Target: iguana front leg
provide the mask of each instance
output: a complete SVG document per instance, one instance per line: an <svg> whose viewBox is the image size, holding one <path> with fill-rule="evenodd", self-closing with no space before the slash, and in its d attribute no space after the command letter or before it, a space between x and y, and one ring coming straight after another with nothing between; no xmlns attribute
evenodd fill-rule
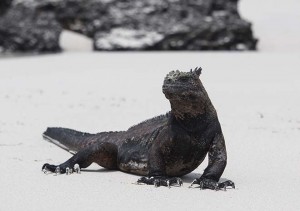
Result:
<svg viewBox="0 0 300 211"><path fill-rule="evenodd" d="M154 157L156 158L150 162L149 161L150 169L149 176L145 177L141 177L137 182L137 184L142 184L153 185L156 187L162 186L166 186L170 188L172 186L182 186L183 184L181 178L177 177L172 177L166 176L166 174L164 170L164 167L159 165L155 165L155 164L159 164L161 163L161 159L159 162L159 155L158 157Z"/></svg>
<svg viewBox="0 0 300 211"><path fill-rule="evenodd" d="M200 189L207 189L218 190L222 189L226 190L227 187L230 187L235 188L235 184L231 181L230 180L220 183L218 182L226 166L227 162L227 156L225 142L224 138L222 133L217 133L212 142L212 144L209 150L208 159L209 157L209 163L203 174L200 178L196 179L192 182L191 186L198 184L200 187Z"/></svg>
<svg viewBox="0 0 300 211"><path fill-rule="evenodd" d="M163 146L161 145L163 144L158 142L153 144L149 151L148 165L149 167L149 173L147 177L141 177L137 182L137 184L141 184L154 185L155 187L164 186L170 187L173 186L182 186L183 182L182 181L179 177L171 177L167 176L165 166L164 158L161 150Z"/></svg>

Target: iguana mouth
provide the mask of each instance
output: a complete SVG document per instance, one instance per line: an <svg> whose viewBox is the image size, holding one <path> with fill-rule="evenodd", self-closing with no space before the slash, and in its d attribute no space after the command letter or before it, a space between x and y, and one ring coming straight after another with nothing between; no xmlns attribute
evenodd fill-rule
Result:
<svg viewBox="0 0 300 211"><path fill-rule="evenodd" d="M189 86L185 84L175 84L177 85L173 84L164 84L162 87L163 90L166 90L171 89L183 91L186 90L191 90L187 87Z"/></svg>
<svg viewBox="0 0 300 211"><path fill-rule="evenodd" d="M174 95L181 96L190 93L195 93L195 94L199 92L200 90L195 89L190 87L186 85L181 85L175 84L177 85L169 84L165 84L162 86L162 90L165 95Z"/></svg>
<svg viewBox="0 0 300 211"><path fill-rule="evenodd" d="M177 89L181 87L178 85L164 84L162 87L163 90L167 90L171 88L172 88L175 89L173 88Z"/></svg>
<svg viewBox="0 0 300 211"><path fill-rule="evenodd" d="M175 95L179 95L175 93L182 92L180 91L179 90L181 90L182 90L182 87L178 85L169 85L171 84L165 85L165 83L162 87L162 90L166 97L169 98ZM178 90L177 92L173 90Z"/></svg>

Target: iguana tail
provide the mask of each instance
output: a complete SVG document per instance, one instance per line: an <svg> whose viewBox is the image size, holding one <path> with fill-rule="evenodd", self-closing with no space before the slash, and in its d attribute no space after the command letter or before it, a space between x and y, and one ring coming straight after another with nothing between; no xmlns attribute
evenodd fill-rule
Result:
<svg viewBox="0 0 300 211"><path fill-rule="evenodd" d="M47 129L43 134L43 138L48 141L70 152L70 153L74 154L88 144L88 143L94 135L94 134L85 133L76 131L71 129L63 128L47 128Z"/></svg>

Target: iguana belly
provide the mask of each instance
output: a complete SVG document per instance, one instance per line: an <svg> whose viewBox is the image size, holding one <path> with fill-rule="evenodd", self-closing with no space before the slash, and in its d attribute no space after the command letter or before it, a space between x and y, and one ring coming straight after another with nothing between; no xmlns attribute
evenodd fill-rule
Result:
<svg viewBox="0 0 300 211"><path fill-rule="evenodd" d="M202 156L204 157L199 160L200 159L195 159L188 162L185 161L180 159L174 162L170 163L168 162L166 165L166 174L169 176L182 176L187 174L191 172L197 168L203 161L205 157L206 156Z"/></svg>
<svg viewBox="0 0 300 211"><path fill-rule="evenodd" d="M118 165L120 170L125 172L143 176L148 175L149 172L148 167L148 151L147 147L141 144L133 144L132 141L130 142L125 142L119 150L118 155Z"/></svg>
<svg viewBox="0 0 300 211"><path fill-rule="evenodd" d="M134 174L144 176L148 175L149 171L148 172L148 167L147 162L140 161L140 162L132 160L127 161L129 162L123 162L119 164L119 166L120 170L125 172Z"/></svg>

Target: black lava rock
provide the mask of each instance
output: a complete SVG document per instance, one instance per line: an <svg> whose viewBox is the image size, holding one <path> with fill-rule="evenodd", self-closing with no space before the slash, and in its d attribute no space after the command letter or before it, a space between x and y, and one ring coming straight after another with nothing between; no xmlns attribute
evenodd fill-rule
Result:
<svg viewBox="0 0 300 211"><path fill-rule="evenodd" d="M238 10L238 0L42 0L14 0L19 2L12 5L0 19L0 49L7 51L21 51L52 52L59 51L59 38L62 28L76 32L94 39L94 50L104 51L127 50L255 50L257 41L253 36L251 24L240 17Z"/></svg>
<svg viewBox="0 0 300 211"><path fill-rule="evenodd" d="M97 50L255 50L257 41L253 36L250 23L242 19L239 15L237 8L237 0L88 0L65 0L55 5L58 20L62 25L66 29L81 33L94 39L94 49Z"/></svg>
<svg viewBox="0 0 300 211"><path fill-rule="evenodd" d="M57 52L61 50L59 43L59 38L62 28L55 18L55 14L53 11L41 10L37 9L34 5L21 4L17 4L10 7L4 15L0 16L0 52Z"/></svg>
<svg viewBox="0 0 300 211"><path fill-rule="evenodd" d="M0 16L4 14L9 7L10 7L12 0L1 0L0 3Z"/></svg>

